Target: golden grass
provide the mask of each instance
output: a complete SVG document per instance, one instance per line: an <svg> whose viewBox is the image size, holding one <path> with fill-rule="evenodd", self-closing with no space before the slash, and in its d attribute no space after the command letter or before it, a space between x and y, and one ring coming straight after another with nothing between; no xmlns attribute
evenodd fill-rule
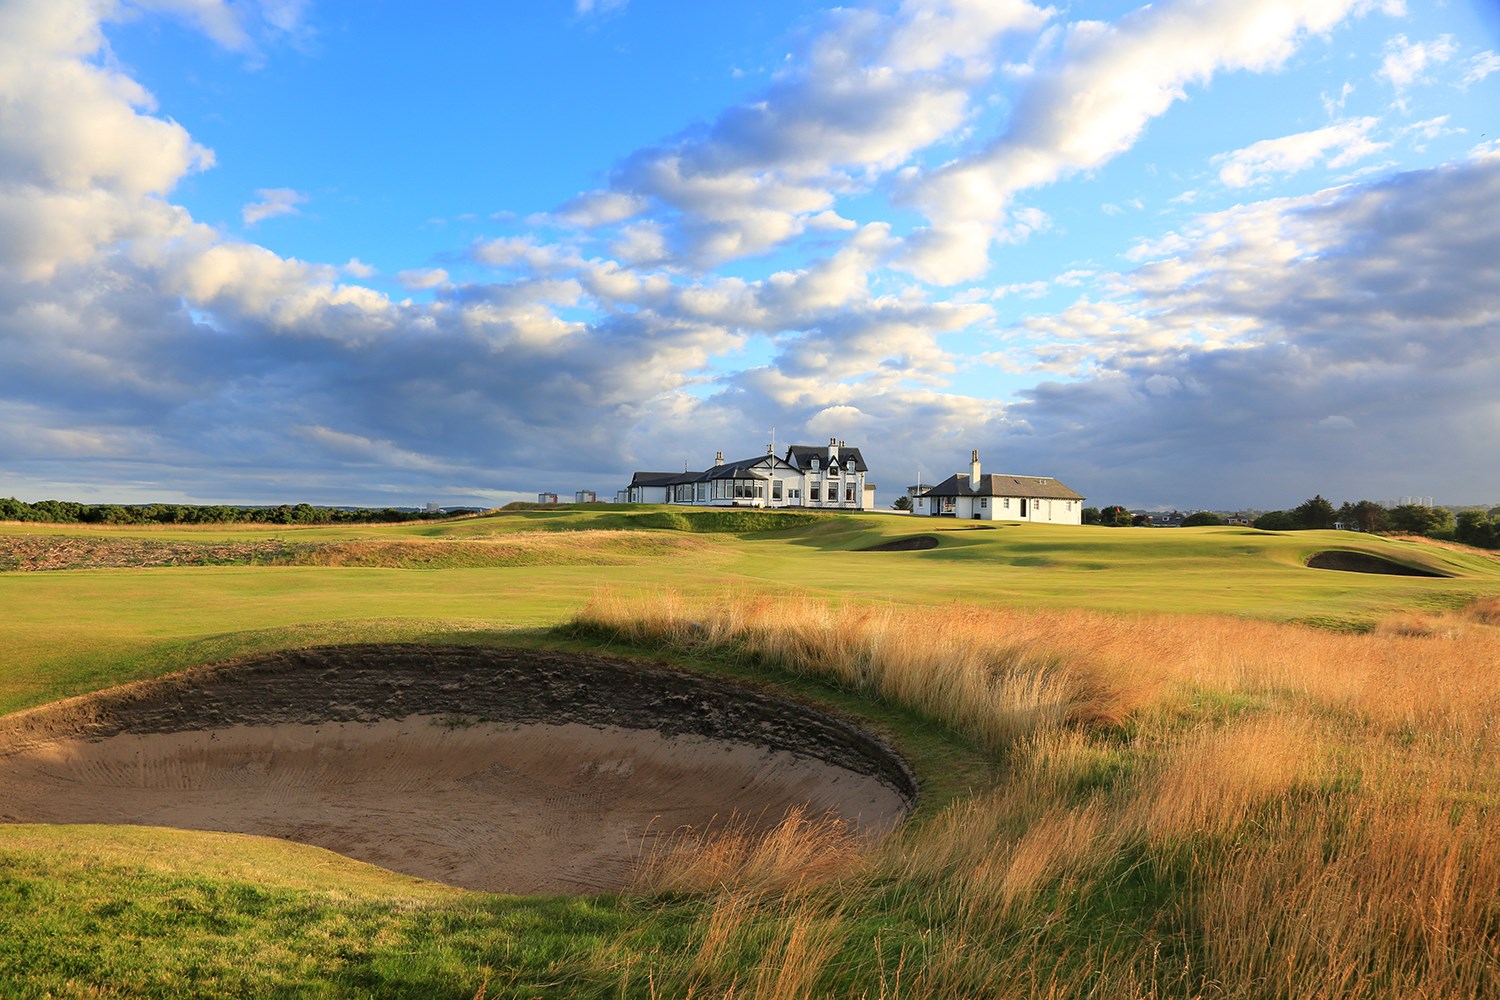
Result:
<svg viewBox="0 0 1500 1000"><path fill-rule="evenodd" d="M876 850L840 855L811 827L781 829L764 848L735 837L703 838L658 859L650 884L709 895L695 989L702 995L810 996L854 954L882 956L861 981L879 983L879 996L1408 998L1500 996L1500 601L1482 601L1460 612L1399 616L1363 636L1237 619L962 607L916 610L737 596L695 604L672 592L634 597L605 593L579 614L579 626L634 642L728 653L744 662L815 675L917 709L994 752L1007 764L1002 781L898 833ZM906 925L855 949L837 899L901 885ZM787 980L722 978L752 941L783 964Z"/></svg>

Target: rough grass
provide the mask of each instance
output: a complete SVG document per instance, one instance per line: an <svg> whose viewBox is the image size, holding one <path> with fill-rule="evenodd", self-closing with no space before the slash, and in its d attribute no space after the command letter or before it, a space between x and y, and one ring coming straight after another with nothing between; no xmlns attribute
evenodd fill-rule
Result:
<svg viewBox="0 0 1500 1000"><path fill-rule="evenodd" d="M919 768L926 804L898 835L876 846L809 817L794 817L768 841L726 828L682 832L644 860L639 893L588 900L519 900L448 891L286 845L155 830L0 826L0 996L157 995L659 996L1429 998L1500 996L1500 746L1500 607L1493 561L1433 547L1362 538L1368 550L1428 560L1462 575L1453 581L1361 578L1304 569L1300 561L1329 540L1209 529L1177 532L1021 527L945 531L932 552L858 553L849 550L931 526L895 518L825 518L766 537L706 538L691 532L621 531L638 511L526 512L444 526L305 529L284 536L352 561L328 566L129 569L0 576L0 704L19 706L199 662L288 645L384 638L501 641L506 629L573 617L572 635L545 640L720 667L882 717L909 746L941 725L981 751L935 743ZM543 538L529 557L584 561L402 572L405 543L453 554L526 536ZM162 541L270 541L279 533L246 531L97 532ZM631 550L659 538L702 548ZM1121 613L1168 606L1195 614ZM969 785L958 798L927 789Z"/></svg>
<svg viewBox="0 0 1500 1000"><path fill-rule="evenodd" d="M560 565L624 565L639 559L702 550L704 542L679 536L618 530L582 530L567 532L517 533L494 539L377 539L338 541L295 541L272 539L219 542L106 536L0 535L0 571L30 572L52 570L238 565L347 567L401 569L438 569Z"/></svg>
<svg viewBox="0 0 1500 1000"><path fill-rule="evenodd" d="M812 672L920 709L1002 752L1011 766L1002 784L954 806L878 849L840 851L835 831L808 831L800 855L777 850L776 892L735 835L668 858L657 884L696 887L713 905L700 920L701 948L691 967L674 969L676 989L707 995L745 989L744 965L724 960L746 941L809 942L798 958L812 993L922 997L1485 997L1500 993L1500 769L1495 720L1500 714L1500 631L1491 626L1493 601L1430 621L1431 628L1351 636L1277 624L1149 616L1129 619L1081 612L1025 613L954 607L943 614L744 598L695 607L669 594L635 602L607 594L579 615L577 628L623 641L722 651L767 668Z"/></svg>

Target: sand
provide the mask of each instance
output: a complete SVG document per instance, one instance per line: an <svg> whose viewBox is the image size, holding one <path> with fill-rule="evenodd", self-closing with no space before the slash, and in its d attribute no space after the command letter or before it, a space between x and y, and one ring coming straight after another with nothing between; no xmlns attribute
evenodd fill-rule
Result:
<svg viewBox="0 0 1500 1000"><path fill-rule="evenodd" d="M638 859L665 833L738 818L766 830L794 808L839 816L872 837L888 831L906 815L916 791L898 758L882 759L878 741L805 707L697 677L603 661L517 651L443 651L366 647L359 650L309 651L137 685L0 720L0 822L134 824L264 835L315 845L385 868L467 888L514 893L590 893L628 888ZM524 683L497 684L495 679L523 675L531 658L539 669L608 681L593 710L570 702L554 707L555 720L535 718ZM738 702L715 734L669 697L693 689L700 712L729 698ZM361 706L358 691L373 689L370 705L389 707L392 684L429 710L409 713ZM828 732L832 762L817 754L819 727ZM655 727L646 708L653 702L662 707ZM602 705L617 722L591 718Z"/></svg>

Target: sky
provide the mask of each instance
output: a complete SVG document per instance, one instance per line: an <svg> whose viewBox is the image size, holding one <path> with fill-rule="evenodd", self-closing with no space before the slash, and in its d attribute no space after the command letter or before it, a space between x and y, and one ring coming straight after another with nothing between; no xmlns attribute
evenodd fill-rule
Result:
<svg viewBox="0 0 1500 1000"><path fill-rule="evenodd" d="M975 448L986 472L1055 476L1102 507L1284 509L1311 497L1500 504L1500 0L1124 0L693 4L672 0L398 3L387 0L0 0L0 496L118 502L492 505L590 488L609 500L635 470L674 471L835 438L862 449L885 506L911 484L965 470Z"/></svg>

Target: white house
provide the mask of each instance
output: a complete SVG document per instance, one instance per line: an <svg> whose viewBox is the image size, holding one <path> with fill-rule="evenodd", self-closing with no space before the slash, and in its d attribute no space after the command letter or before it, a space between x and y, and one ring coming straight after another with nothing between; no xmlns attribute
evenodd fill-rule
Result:
<svg viewBox="0 0 1500 1000"><path fill-rule="evenodd" d="M752 458L726 462L719 451L712 466L705 471L676 473L636 472L625 492L627 502L711 506L737 506L861 510L873 508L875 487L865 479L869 470L858 448L847 448L843 442L831 438L827 447L792 445L782 459L771 452Z"/></svg>
<svg viewBox="0 0 1500 1000"><path fill-rule="evenodd" d="M972 453L969 473L958 473L913 498L913 514L971 519L1071 524L1081 524L1084 497L1051 477L982 474L976 449Z"/></svg>

